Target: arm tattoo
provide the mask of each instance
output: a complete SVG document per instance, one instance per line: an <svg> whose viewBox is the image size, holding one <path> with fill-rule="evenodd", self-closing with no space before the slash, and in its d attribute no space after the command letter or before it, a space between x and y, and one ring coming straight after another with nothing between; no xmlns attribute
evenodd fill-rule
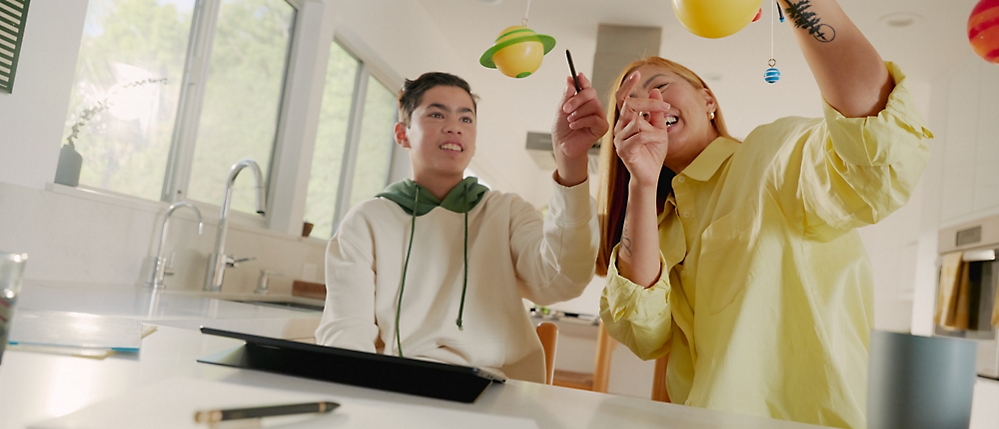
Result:
<svg viewBox="0 0 999 429"><path fill-rule="evenodd" d="M791 0L788 0L788 6L786 10L787 15L793 20L795 27L807 30L810 35L820 42L830 42L835 39L836 33L835 29L827 24L823 24L815 13L807 10L811 7L810 0L801 0L796 3Z"/></svg>
<svg viewBox="0 0 999 429"><path fill-rule="evenodd" d="M633 254L631 249L632 241L628 236L628 231L627 227L624 227L621 240L621 244L625 251L628 256L632 256Z"/></svg>

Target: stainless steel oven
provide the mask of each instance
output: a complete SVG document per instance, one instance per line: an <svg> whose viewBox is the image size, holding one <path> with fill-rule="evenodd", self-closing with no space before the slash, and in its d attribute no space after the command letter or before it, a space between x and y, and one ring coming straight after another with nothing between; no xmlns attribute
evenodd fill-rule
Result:
<svg viewBox="0 0 999 429"><path fill-rule="evenodd" d="M971 339L977 342L976 372L981 376L999 379L999 329L993 323L999 280L999 215L940 230L939 245L937 298L934 325L934 335Z"/></svg>

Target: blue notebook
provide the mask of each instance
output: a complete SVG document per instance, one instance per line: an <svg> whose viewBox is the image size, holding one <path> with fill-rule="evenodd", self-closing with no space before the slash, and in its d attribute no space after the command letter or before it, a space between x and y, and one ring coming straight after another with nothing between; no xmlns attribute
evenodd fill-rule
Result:
<svg viewBox="0 0 999 429"><path fill-rule="evenodd" d="M84 313L57 311L44 311L18 308L14 313L8 344L15 345L104 350L119 352L139 352L143 334L142 320L113 317Z"/></svg>

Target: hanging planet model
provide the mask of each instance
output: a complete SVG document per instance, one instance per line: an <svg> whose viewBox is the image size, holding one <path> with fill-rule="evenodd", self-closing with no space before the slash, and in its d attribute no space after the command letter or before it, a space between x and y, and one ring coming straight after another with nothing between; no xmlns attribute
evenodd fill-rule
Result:
<svg viewBox="0 0 999 429"><path fill-rule="evenodd" d="M695 35L706 38L723 38L736 33L753 21L761 7L763 0L672 0L672 8L677 18L686 29Z"/></svg>
<svg viewBox="0 0 999 429"><path fill-rule="evenodd" d="M553 37L536 33L532 30L524 26L512 26L503 30L492 46L484 52L479 61L484 67L497 69L505 75L514 78L523 78L529 76L539 68L544 56L557 44Z"/></svg>
<svg viewBox="0 0 999 429"><path fill-rule="evenodd" d="M764 78L767 83L772 84L776 83L779 80L781 75L779 70L774 67L769 67L765 72Z"/></svg>
<svg viewBox="0 0 999 429"><path fill-rule="evenodd" d="M981 0L973 9L969 18L967 28L969 41L975 53L987 61L992 63L999 64L999 0Z"/></svg>

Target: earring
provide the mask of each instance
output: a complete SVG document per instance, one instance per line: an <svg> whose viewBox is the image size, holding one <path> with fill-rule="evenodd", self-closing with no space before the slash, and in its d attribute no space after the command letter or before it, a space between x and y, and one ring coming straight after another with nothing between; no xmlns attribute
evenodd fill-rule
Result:
<svg viewBox="0 0 999 429"><path fill-rule="evenodd" d="M715 112L711 111L713 112L709 112L709 120L713 121L715 118Z"/></svg>

